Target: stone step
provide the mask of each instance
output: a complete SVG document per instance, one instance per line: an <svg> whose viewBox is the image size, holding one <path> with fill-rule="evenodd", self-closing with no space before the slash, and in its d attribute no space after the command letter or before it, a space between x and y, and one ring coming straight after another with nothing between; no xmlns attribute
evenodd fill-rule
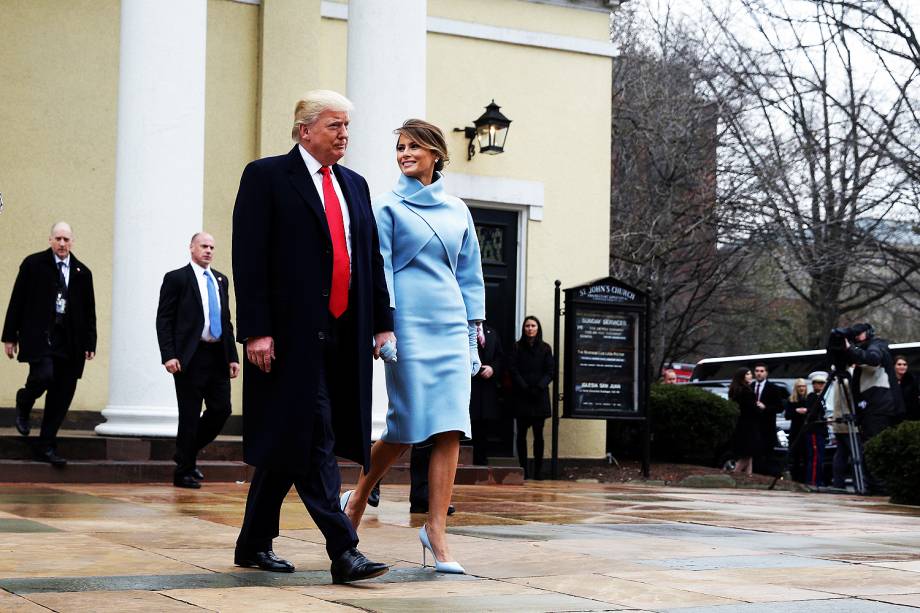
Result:
<svg viewBox="0 0 920 613"><path fill-rule="evenodd" d="M43 462L3 459L0 463L0 482L33 483L146 483L150 482L171 483L175 464L171 461L69 460L65 467L55 467ZM458 466L455 483L466 485L483 485L492 484L519 485L523 483L523 471L519 468L478 466ZM241 462L205 460L197 464L208 482L250 481L253 468ZM383 483L406 484L410 482L409 464L393 465ZM351 462L343 461L339 464L343 483L346 487L357 482L360 466Z"/></svg>
<svg viewBox="0 0 920 613"><path fill-rule="evenodd" d="M152 461L171 461L175 451L175 438L144 438L100 436L91 431L81 430L61 430L58 435L57 446L58 453L69 460ZM32 460L32 444L37 440L38 428L34 426L30 437L23 437L13 428L0 428L0 460ZM243 461L242 436L221 435L199 454L199 461ZM473 465L473 451L471 446L461 445L459 465Z"/></svg>

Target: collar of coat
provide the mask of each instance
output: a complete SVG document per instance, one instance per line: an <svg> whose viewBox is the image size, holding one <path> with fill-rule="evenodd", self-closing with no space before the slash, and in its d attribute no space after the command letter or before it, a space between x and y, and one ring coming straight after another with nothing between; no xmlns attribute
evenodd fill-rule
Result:
<svg viewBox="0 0 920 613"><path fill-rule="evenodd" d="M425 186L417 179L401 174L398 182L393 191L399 198L408 203L418 206L435 206L443 204L445 199L445 195L441 173L435 172L432 183L427 186Z"/></svg>

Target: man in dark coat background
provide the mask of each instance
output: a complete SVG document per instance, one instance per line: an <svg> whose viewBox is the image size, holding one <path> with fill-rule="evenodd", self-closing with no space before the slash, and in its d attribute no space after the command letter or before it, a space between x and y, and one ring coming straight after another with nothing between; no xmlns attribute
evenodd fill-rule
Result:
<svg viewBox="0 0 920 613"><path fill-rule="evenodd" d="M483 335L479 342L479 353L482 364L480 371L472 380L471 390L470 413L474 454L473 460L475 465L484 465L488 463L487 444L487 436L491 425L501 417L499 402L499 393L504 371L504 354L500 338L496 330L483 322Z"/></svg>
<svg viewBox="0 0 920 613"><path fill-rule="evenodd" d="M378 576L388 570L386 565L370 562L357 549L357 534L337 502L341 482L335 455L351 459L368 468L370 447L372 359L387 340L393 339L393 322L367 182L358 174L337 164L347 148L350 101L335 92L317 89L296 104L292 137L298 143L288 154L254 161L243 171L233 217L233 270L237 304L237 336L245 346L243 408L245 461L255 467L235 556L236 564L292 573L294 565L274 555L270 543L278 535L280 506L292 483L324 536L334 584Z"/></svg>
<svg viewBox="0 0 920 613"><path fill-rule="evenodd" d="M18 353L18 361L29 363L29 372L25 385L16 394L16 428L24 437L30 434L29 416L35 401L47 391L40 435L34 450L35 458L61 467L67 461L56 453L56 436L72 401L78 380L82 375L86 360L94 359L97 339L93 281L91 271L72 254L73 232L66 222L58 222L52 227L49 239L50 249L27 256L20 266L7 310L2 336L6 355L11 359Z"/></svg>
<svg viewBox="0 0 920 613"><path fill-rule="evenodd" d="M777 436L776 415L782 412L784 403L787 395L784 388L768 380L768 369L765 363L756 363L753 368L754 378L752 385L755 395L756 405L760 412L760 439L762 446L761 452L754 460L754 471L764 474L774 474L779 468L774 461L774 450L778 443Z"/></svg>
<svg viewBox="0 0 920 613"><path fill-rule="evenodd" d="M156 330L162 362L167 372L174 376L179 416L176 442L174 486L198 489L204 476L196 465L198 452L217 437L231 412L230 379L238 377L240 366L229 309L229 281L226 276L210 267L215 247L214 237L204 232L197 232L190 241L190 264L165 274L161 287L156 320ZM207 408L201 415L202 400Z"/></svg>

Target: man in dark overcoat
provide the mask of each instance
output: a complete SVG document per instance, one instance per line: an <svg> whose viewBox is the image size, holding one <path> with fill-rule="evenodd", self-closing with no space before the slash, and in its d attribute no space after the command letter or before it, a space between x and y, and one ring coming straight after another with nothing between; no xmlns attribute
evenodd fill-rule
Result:
<svg viewBox="0 0 920 613"><path fill-rule="evenodd" d="M483 334L479 342L479 353L482 364L480 371L472 380L470 410L474 456L474 464L484 465L488 462L487 445L487 435L491 425L501 417L499 402L499 393L504 371L504 354L500 337L495 329L483 322L482 330Z"/></svg>
<svg viewBox="0 0 920 613"><path fill-rule="evenodd" d="M178 487L198 489L205 476L197 467L197 454L218 436L231 413L231 394L230 379L238 377L240 366L230 314L228 277L211 267L215 245L213 236L205 232L197 232L190 241L190 263L165 275L161 286L156 321L156 328L161 360L167 372L173 375L177 396L178 422L173 483ZM202 401L206 408L202 416Z"/></svg>
<svg viewBox="0 0 920 613"><path fill-rule="evenodd" d="M338 504L340 481L336 455L356 461L368 470L370 447L372 359L387 340L393 338L393 322L367 182L360 175L336 163L346 152L351 102L333 91L312 91L296 104L292 136L297 143L288 154L254 161L243 172L233 216L233 268L237 307L237 337L245 346L243 408L245 461L255 468L235 557L236 564L283 572L293 572L293 565L273 554L271 543L278 534L280 506L292 483L325 539L334 584L383 575L388 566L368 561L357 549L357 534Z"/></svg>
<svg viewBox="0 0 920 613"><path fill-rule="evenodd" d="M16 428L24 437L30 434L29 416L35 401L47 391L40 435L34 450L35 459L57 466L66 465L66 460L56 453L56 436L72 401L78 380L82 375L86 360L94 359L97 339L94 293L92 273L72 252L73 234L70 225L59 221L52 228L49 239L50 249L27 256L20 266L7 310L2 336L6 355L11 359L18 353L18 361L29 363L29 372L25 385L16 394Z"/></svg>
<svg viewBox="0 0 920 613"><path fill-rule="evenodd" d="M775 474L779 468L774 459L775 448L778 444L776 420L776 416L783 411L784 402L788 395L784 388L768 380L768 366L764 363L756 363L753 370L754 378L751 389L755 392L756 405L760 412L759 428L761 445L761 452L754 459L754 467L757 472L764 474Z"/></svg>

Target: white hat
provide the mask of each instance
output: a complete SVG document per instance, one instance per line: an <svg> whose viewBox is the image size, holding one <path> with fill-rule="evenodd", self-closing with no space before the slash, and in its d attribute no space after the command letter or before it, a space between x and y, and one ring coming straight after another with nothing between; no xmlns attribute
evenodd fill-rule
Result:
<svg viewBox="0 0 920 613"><path fill-rule="evenodd" d="M826 383L828 378L828 373L824 371L813 371L808 377L811 382L821 382Z"/></svg>

